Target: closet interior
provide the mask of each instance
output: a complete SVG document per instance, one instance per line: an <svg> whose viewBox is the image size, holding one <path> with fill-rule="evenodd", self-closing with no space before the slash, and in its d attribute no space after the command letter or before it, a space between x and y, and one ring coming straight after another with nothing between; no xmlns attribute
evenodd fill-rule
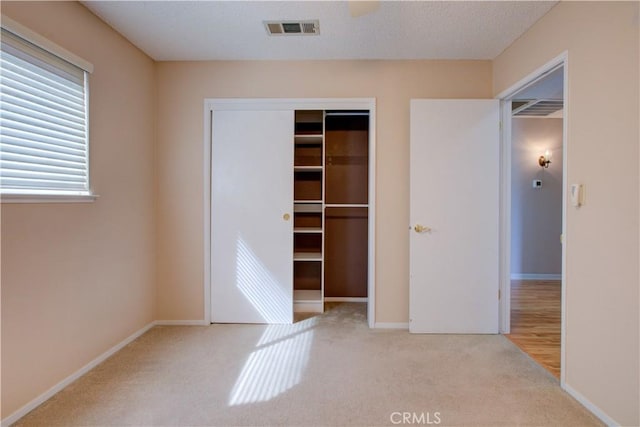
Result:
<svg viewBox="0 0 640 427"><path fill-rule="evenodd" d="M295 115L294 174L294 221L293 256L294 312L323 312L325 301L363 301L367 298L368 282L368 215L369 115L367 111L296 110Z"/></svg>

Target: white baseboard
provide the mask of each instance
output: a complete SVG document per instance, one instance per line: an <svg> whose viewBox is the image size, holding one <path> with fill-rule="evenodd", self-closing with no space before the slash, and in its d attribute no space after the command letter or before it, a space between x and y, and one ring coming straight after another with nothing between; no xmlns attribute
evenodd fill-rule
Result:
<svg viewBox="0 0 640 427"><path fill-rule="evenodd" d="M368 298L366 297L325 297L324 300L326 302L364 302L364 303L368 302Z"/></svg>
<svg viewBox="0 0 640 427"><path fill-rule="evenodd" d="M544 274L530 273L532 274L526 273L514 273L510 275L512 280L561 280L562 276L561 274Z"/></svg>
<svg viewBox="0 0 640 427"><path fill-rule="evenodd" d="M151 322L125 339L91 361L78 370L61 381L42 394L29 402L12 414L1 421L1 427L8 426L16 422L37 407L46 401L73 382L104 361L156 325L156 322Z"/></svg>
<svg viewBox="0 0 640 427"><path fill-rule="evenodd" d="M158 320L153 323L158 326L206 326L211 323L204 320Z"/></svg>
<svg viewBox="0 0 640 427"><path fill-rule="evenodd" d="M597 406L590 401L585 397L570 386L565 382L563 387L568 394L570 395L604 423L608 426L612 427L615 426L620 426L621 424L616 422Z"/></svg>
<svg viewBox="0 0 640 427"><path fill-rule="evenodd" d="M377 322L373 325L375 329L399 329L408 330L409 328L409 323L393 322Z"/></svg>

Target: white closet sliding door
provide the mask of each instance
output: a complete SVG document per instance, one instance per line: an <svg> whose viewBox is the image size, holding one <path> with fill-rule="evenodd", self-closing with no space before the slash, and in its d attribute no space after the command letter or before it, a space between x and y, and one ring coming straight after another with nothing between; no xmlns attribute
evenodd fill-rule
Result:
<svg viewBox="0 0 640 427"><path fill-rule="evenodd" d="M293 155L294 111L236 111L214 110L212 124L212 154L211 253L212 259L211 282L211 318L213 323L291 323L293 319L293 262L292 258L293 238Z"/></svg>

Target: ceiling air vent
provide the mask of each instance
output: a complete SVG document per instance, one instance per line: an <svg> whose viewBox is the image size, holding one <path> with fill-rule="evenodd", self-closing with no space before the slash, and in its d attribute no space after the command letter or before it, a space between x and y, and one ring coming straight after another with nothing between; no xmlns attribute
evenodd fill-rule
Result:
<svg viewBox="0 0 640 427"><path fill-rule="evenodd" d="M541 99L539 100L531 100L522 104L515 100L512 102L513 107L512 114L514 116L533 116L542 117L547 116L560 110L563 108L563 100L557 100Z"/></svg>
<svg viewBox="0 0 640 427"><path fill-rule="evenodd" d="M306 20L304 21L265 21L264 23L269 35L275 36L288 35L319 35L319 20Z"/></svg>

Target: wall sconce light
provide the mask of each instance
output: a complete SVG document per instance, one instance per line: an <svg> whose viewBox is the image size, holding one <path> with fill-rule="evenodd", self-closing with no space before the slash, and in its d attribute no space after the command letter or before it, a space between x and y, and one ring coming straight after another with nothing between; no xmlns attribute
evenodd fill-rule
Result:
<svg viewBox="0 0 640 427"><path fill-rule="evenodd" d="M539 157L538 162L539 165L544 168L548 168L551 161L552 153L548 150L546 150L544 154Z"/></svg>

